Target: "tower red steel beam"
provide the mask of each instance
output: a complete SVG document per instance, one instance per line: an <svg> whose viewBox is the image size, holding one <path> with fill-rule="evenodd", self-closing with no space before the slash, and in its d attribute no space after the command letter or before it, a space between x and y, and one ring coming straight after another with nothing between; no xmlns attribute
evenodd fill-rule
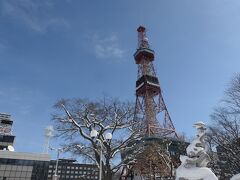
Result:
<svg viewBox="0 0 240 180"><path fill-rule="evenodd" d="M135 62L138 67L138 78L136 82L136 94L135 117L135 121L140 121L139 131L144 135L149 136L156 135L164 137L177 137L177 134L164 101L158 78L157 78L153 63L155 55L154 56L154 51L150 48L148 39L146 33L146 28L140 25L137 30L138 32L138 48L134 54Z"/></svg>

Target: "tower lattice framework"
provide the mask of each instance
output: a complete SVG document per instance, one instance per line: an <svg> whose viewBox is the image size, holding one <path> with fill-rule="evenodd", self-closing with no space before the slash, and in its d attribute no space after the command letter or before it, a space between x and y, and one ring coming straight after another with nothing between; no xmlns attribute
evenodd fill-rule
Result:
<svg viewBox="0 0 240 180"><path fill-rule="evenodd" d="M138 48L134 54L135 62L138 67L138 78L136 82L136 97L135 114L135 118L134 116L135 121L140 122L139 130L144 135L150 136L155 135L162 137L177 137L177 134L164 101L161 90L159 81L156 75L153 62L154 60L154 51L150 48L147 36L146 35L146 27L141 26L137 29L138 33Z"/></svg>
<svg viewBox="0 0 240 180"><path fill-rule="evenodd" d="M146 33L146 28L142 26L137 28L138 36L138 47L134 55L135 62L138 67L138 74L136 84L136 99L134 119L136 123L135 129L139 131L142 136L141 140L136 140L135 145L129 145L129 149L125 151L122 158L127 159L130 154L134 157L135 161L133 162L130 161L122 170L120 179L123 180L134 179L134 176L143 177L147 180L151 180L156 179L156 177L172 178L174 166L178 163L178 159L170 155L169 148L175 152L178 148L177 141L178 137L165 103L163 97L159 81L157 77L153 62L155 55L154 51L150 48L148 39ZM169 147L172 143L174 148L176 144L176 149Z"/></svg>

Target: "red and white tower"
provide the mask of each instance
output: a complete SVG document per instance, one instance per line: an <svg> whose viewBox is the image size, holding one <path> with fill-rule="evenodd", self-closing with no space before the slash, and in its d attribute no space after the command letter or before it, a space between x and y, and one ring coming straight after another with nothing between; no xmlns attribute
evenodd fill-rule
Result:
<svg viewBox="0 0 240 180"><path fill-rule="evenodd" d="M136 99L134 119L136 123L135 129L139 131L143 138L140 141L136 140L135 146L130 146L123 155L123 159L127 159L127 155L132 154L135 159L134 163L131 162L127 165L123 167L120 180L132 179L134 174L138 174L147 179L151 179L157 175L163 177L173 177L172 170L175 164L179 163L178 157L180 150L178 144L178 137L163 98L158 78L157 78L153 63L154 59L154 51L150 48L148 39L146 35L146 28L142 26L137 28L138 34L138 47L134 55L135 62L138 67L138 78L136 82ZM169 150L175 152L176 157L170 155ZM158 156L160 152L162 156Z"/></svg>
<svg viewBox="0 0 240 180"><path fill-rule="evenodd" d="M154 59L154 51L150 48L147 36L146 35L146 27L141 26L137 29L138 33L138 48L134 54L135 62L138 66L138 78L136 82L136 94L135 117L135 121L140 122L139 131L144 135L150 136L155 135L163 137L177 137L175 129L164 101L158 78L157 78L153 63Z"/></svg>

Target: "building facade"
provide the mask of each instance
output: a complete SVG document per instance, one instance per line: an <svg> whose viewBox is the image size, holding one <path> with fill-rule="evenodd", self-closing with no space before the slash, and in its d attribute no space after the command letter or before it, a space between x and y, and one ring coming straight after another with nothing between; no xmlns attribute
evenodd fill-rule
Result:
<svg viewBox="0 0 240 180"><path fill-rule="evenodd" d="M0 113L0 180L53 180L53 176L55 172L56 164L56 160L50 160L50 154L39 154L31 153L15 152L13 146L15 138L12 134L12 128L13 122L10 115L2 113ZM80 164L75 161L77 160L67 159L59 159L57 174L58 176L58 180L72 180L76 179L81 180L94 180L98 179L99 175L99 170L97 166L92 164Z"/></svg>
<svg viewBox="0 0 240 180"><path fill-rule="evenodd" d="M58 180L97 180L99 177L99 170L97 166L93 164L80 164L75 161L77 160L69 159L59 159L58 166L57 174L58 176ZM48 180L52 180L55 172L56 164L56 160L51 160L49 166Z"/></svg>
<svg viewBox="0 0 240 180"><path fill-rule="evenodd" d="M14 152L14 148L13 147L15 136L12 135L12 126L13 122L10 115L2 113L0 113L0 180L46 180L48 175L48 170L50 159L50 155L46 154L23 153L18 152Z"/></svg>
<svg viewBox="0 0 240 180"><path fill-rule="evenodd" d="M7 151L0 151L0 180L46 180L48 175L48 169L50 160L50 156L47 154L43 154L23 153Z"/></svg>

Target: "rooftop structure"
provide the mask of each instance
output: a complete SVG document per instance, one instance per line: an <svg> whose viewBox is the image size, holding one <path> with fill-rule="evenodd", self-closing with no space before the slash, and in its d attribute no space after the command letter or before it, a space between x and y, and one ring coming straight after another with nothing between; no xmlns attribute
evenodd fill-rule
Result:
<svg viewBox="0 0 240 180"><path fill-rule="evenodd" d="M4 150L2 149L9 150L13 150L12 145L13 147L15 136L12 135L12 127L13 121L11 119L11 115L3 113L0 113L0 150ZM11 147L10 149L8 148Z"/></svg>

